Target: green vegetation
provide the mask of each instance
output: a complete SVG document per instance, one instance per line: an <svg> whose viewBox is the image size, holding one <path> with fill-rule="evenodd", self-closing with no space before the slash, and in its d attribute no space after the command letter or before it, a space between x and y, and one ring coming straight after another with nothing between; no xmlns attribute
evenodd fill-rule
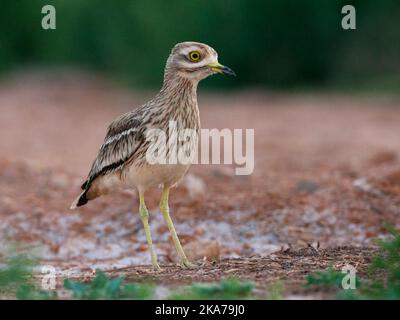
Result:
<svg viewBox="0 0 400 320"><path fill-rule="evenodd" d="M113 279L109 279L104 272L97 271L96 276L91 283L74 282L68 279L64 281L64 288L72 291L72 297L78 299L151 299L154 293L153 286L149 284L124 284L123 277L118 277Z"/></svg>
<svg viewBox="0 0 400 320"><path fill-rule="evenodd" d="M369 267L367 278L356 278L356 289L343 290L341 285L344 274L331 268L326 271L312 274L307 277L307 286L318 286L325 292L336 291L338 299L400 299L400 233L393 228L389 228L391 239L377 242L381 248L380 254L374 257ZM155 298L155 285L147 283L130 283L125 281L123 277L110 278L103 272L97 271L94 279L88 283L73 281L68 279L64 280L64 288L71 298L80 299L150 299ZM38 262L22 254L14 254L2 262L0 269L0 293L2 297L22 299L58 299L57 291L41 291L34 282L34 268ZM255 293L255 286L254 282L241 281L237 279L227 279L214 283L194 283L188 286L179 287L168 294L168 299L243 299L260 298ZM284 285L280 280L269 287L265 298L275 300L284 298Z"/></svg>
<svg viewBox="0 0 400 320"><path fill-rule="evenodd" d="M341 285L344 274L338 271L333 270L332 266L326 271L316 272L312 274L307 276L307 285L315 285L320 286L325 288L329 288L333 287L337 288L341 288Z"/></svg>
<svg viewBox="0 0 400 320"><path fill-rule="evenodd" d="M69 292L69 296L75 299L150 299L154 298L155 289L154 285L147 283L127 283L123 277L110 278L103 272L98 270L94 279L88 283L69 280L69 279L64 280L64 289ZM27 257L28 256L20 254L14 255L5 261L4 267L0 268L0 294L2 297L22 299L37 300L58 299L57 291L47 291L41 290L34 283L34 278L33 267L37 265L36 261ZM195 283L187 287L179 287L175 291L170 293L168 299L239 299L250 298L254 288L254 284L250 282L244 282L234 279L229 279L216 283L203 284Z"/></svg>
<svg viewBox="0 0 400 320"><path fill-rule="evenodd" d="M61 65L74 65L103 72L136 86L159 86L166 57L173 44L186 40L205 42L215 47L220 53L221 61L232 67L238 74L237 79L222 79L206 81L205 86L239 86L264 85L282 88L345 86L370 88L373 83L382 83L383 87L399 88L400 52L400 6L398 0L351 0L357 12L357 31L344 31L341 27L341 8L350 2L343 0L304 0L300 1L282 0L209 0L197 1L175 0L168 1L122 0L117 2L101 2L97 0L71 1L59 0L25 0L21 1L5 1L0 7L0 71L9 71L15 68L24 69L28 64L40 67L57 67ZM57 29L44 31L41 27L42 14L41 9L44 4L54 5L57 13Z"/></svg>
<svg viewBox="0 0 400 320"><path fill-rule="evenodd" d="M327 289L331 288L337 290L337 299L400 299L400 233L391 227L388 227L393 239L377 241L383 252L375 257L369 267L368 275L367 279L361 279L357 278L356 285L356 289L341 290L341 284L344 274L333 270L332 268L324 272L315 273L307 277L307 286L321 286Z"/></svg>
<svg viewBox="0 0 400 320"><path fill-rule="evenodd" d="M41 290L31 284L21 284L23 285L19 286L16 292L16 298L22 300L46 300L55 299L57 298L57 294L54 290L53 292Z"/></svg>
<svg viewBox="0 0 400 320"><path fill-rule="evenodd" d="M173 293L169 296L169 299L180 300L203 300L212 299L216 300L221 299L242 299L249 298L255 286L253 282L242 282L236 279L227 279L217 283L195 283L191 285L186 288L178 289L178 291Z"/></svg>
<svg viewBox="0 0 400 320"><path fill-rule="evenodd" d="M7 258L4 262L5 267L0 269L0 290L5 290L15 288L22 284L30 283L31 279L31 268L35 265L35 261L31 259L25 255L16 255L14 254Z"/></svg>
<svg viewBox="0 0 400 320"><path fill-rule="evenodd" d="M33 268L37 263L37 261L23 254L12 254L5 262L3 268L0 268L0 295L6 295L15 294L16 299L50 299L55 297L54 293L38 290L33 284Z"/></svg>

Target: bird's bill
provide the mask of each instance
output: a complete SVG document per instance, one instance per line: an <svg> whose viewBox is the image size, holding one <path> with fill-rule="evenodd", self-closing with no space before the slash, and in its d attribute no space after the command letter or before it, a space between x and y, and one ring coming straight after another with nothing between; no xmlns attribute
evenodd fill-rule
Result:
<svg viewBox="0 0 400 320"><path fill-rule="evenodd" d="M219 63L210 63L212 64L208 64L208 68L209 66L213 72L222 74L227 75L236 76L235 72L231 69L230 68Z"/></svg>

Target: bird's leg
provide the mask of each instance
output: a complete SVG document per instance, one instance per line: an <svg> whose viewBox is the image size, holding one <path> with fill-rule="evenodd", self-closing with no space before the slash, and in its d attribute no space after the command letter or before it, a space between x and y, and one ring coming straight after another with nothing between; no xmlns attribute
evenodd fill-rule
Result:
<svg viewBox="0 0 400 320"><path fill-rule="evenodd" d="M169 198L169 187L164 186L161 197L160 206L160 210L162 213L167 224L169 230L171 234L176 250L180 259L180 263L181 267L185 268L189 268L193 266L189 261L186 256L180 243L180 241L178 237L173 223L169 213L168 196Z"/></svg>
<svg viewBox="0 0 400 320"><path fill-rule="evenodd" d="M141 219L144 227L146 237L150 251L152 263L155 270L159 271L161 269L157 261L157 257L154 248L151 235L149 224L148 219L149 221L149 214L145 204L144 197L144 193L140 193L140 206L139 210Z"/></svg>

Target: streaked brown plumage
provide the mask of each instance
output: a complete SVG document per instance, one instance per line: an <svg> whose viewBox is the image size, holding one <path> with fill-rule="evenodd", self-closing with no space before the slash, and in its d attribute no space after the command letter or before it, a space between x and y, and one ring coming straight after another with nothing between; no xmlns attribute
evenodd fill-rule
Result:
<svg viewBox="0 0 400 320"><path fill-rule="evenodd" d="M157 95L144 105L121 116L115 120L109 125L106 136L86 180L82 186L83 191L73 203L71 209L84 205L99 196L121 189L138 189L140 197L140 213L144 225L154 267L159 269L148 226L148 214L144 201L144 192L150 188L160 185L164 186L160 207L170 230L183 267L187 267L190 265L181 247L171 220L169 216L168 201L169 188L181 179L189 167L189 164L149 164L146 160L146 154L150 143L146 138L146 133L151 129L160 129L168 134L168 126L170 121L175 121L178 129L193 129L197 131L200 129L200 120L196 94L198 82L213 73L234 74L232 70L219 64L215 50L205 44L193 42L185 42L175 45L166 63L163 86Z"/></svg>

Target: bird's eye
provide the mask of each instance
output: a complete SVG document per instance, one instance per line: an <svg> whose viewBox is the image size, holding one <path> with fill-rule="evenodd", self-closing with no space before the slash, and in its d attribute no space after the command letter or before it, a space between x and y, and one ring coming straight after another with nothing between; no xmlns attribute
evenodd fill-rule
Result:
<svg viewBox="0 0 400 320"><path fill-rule="evenodd" d="M195 62L199 60L200 60L201 56L199 52L197 51L194 51L190 52L188 56L190 60Z"/></svg>

